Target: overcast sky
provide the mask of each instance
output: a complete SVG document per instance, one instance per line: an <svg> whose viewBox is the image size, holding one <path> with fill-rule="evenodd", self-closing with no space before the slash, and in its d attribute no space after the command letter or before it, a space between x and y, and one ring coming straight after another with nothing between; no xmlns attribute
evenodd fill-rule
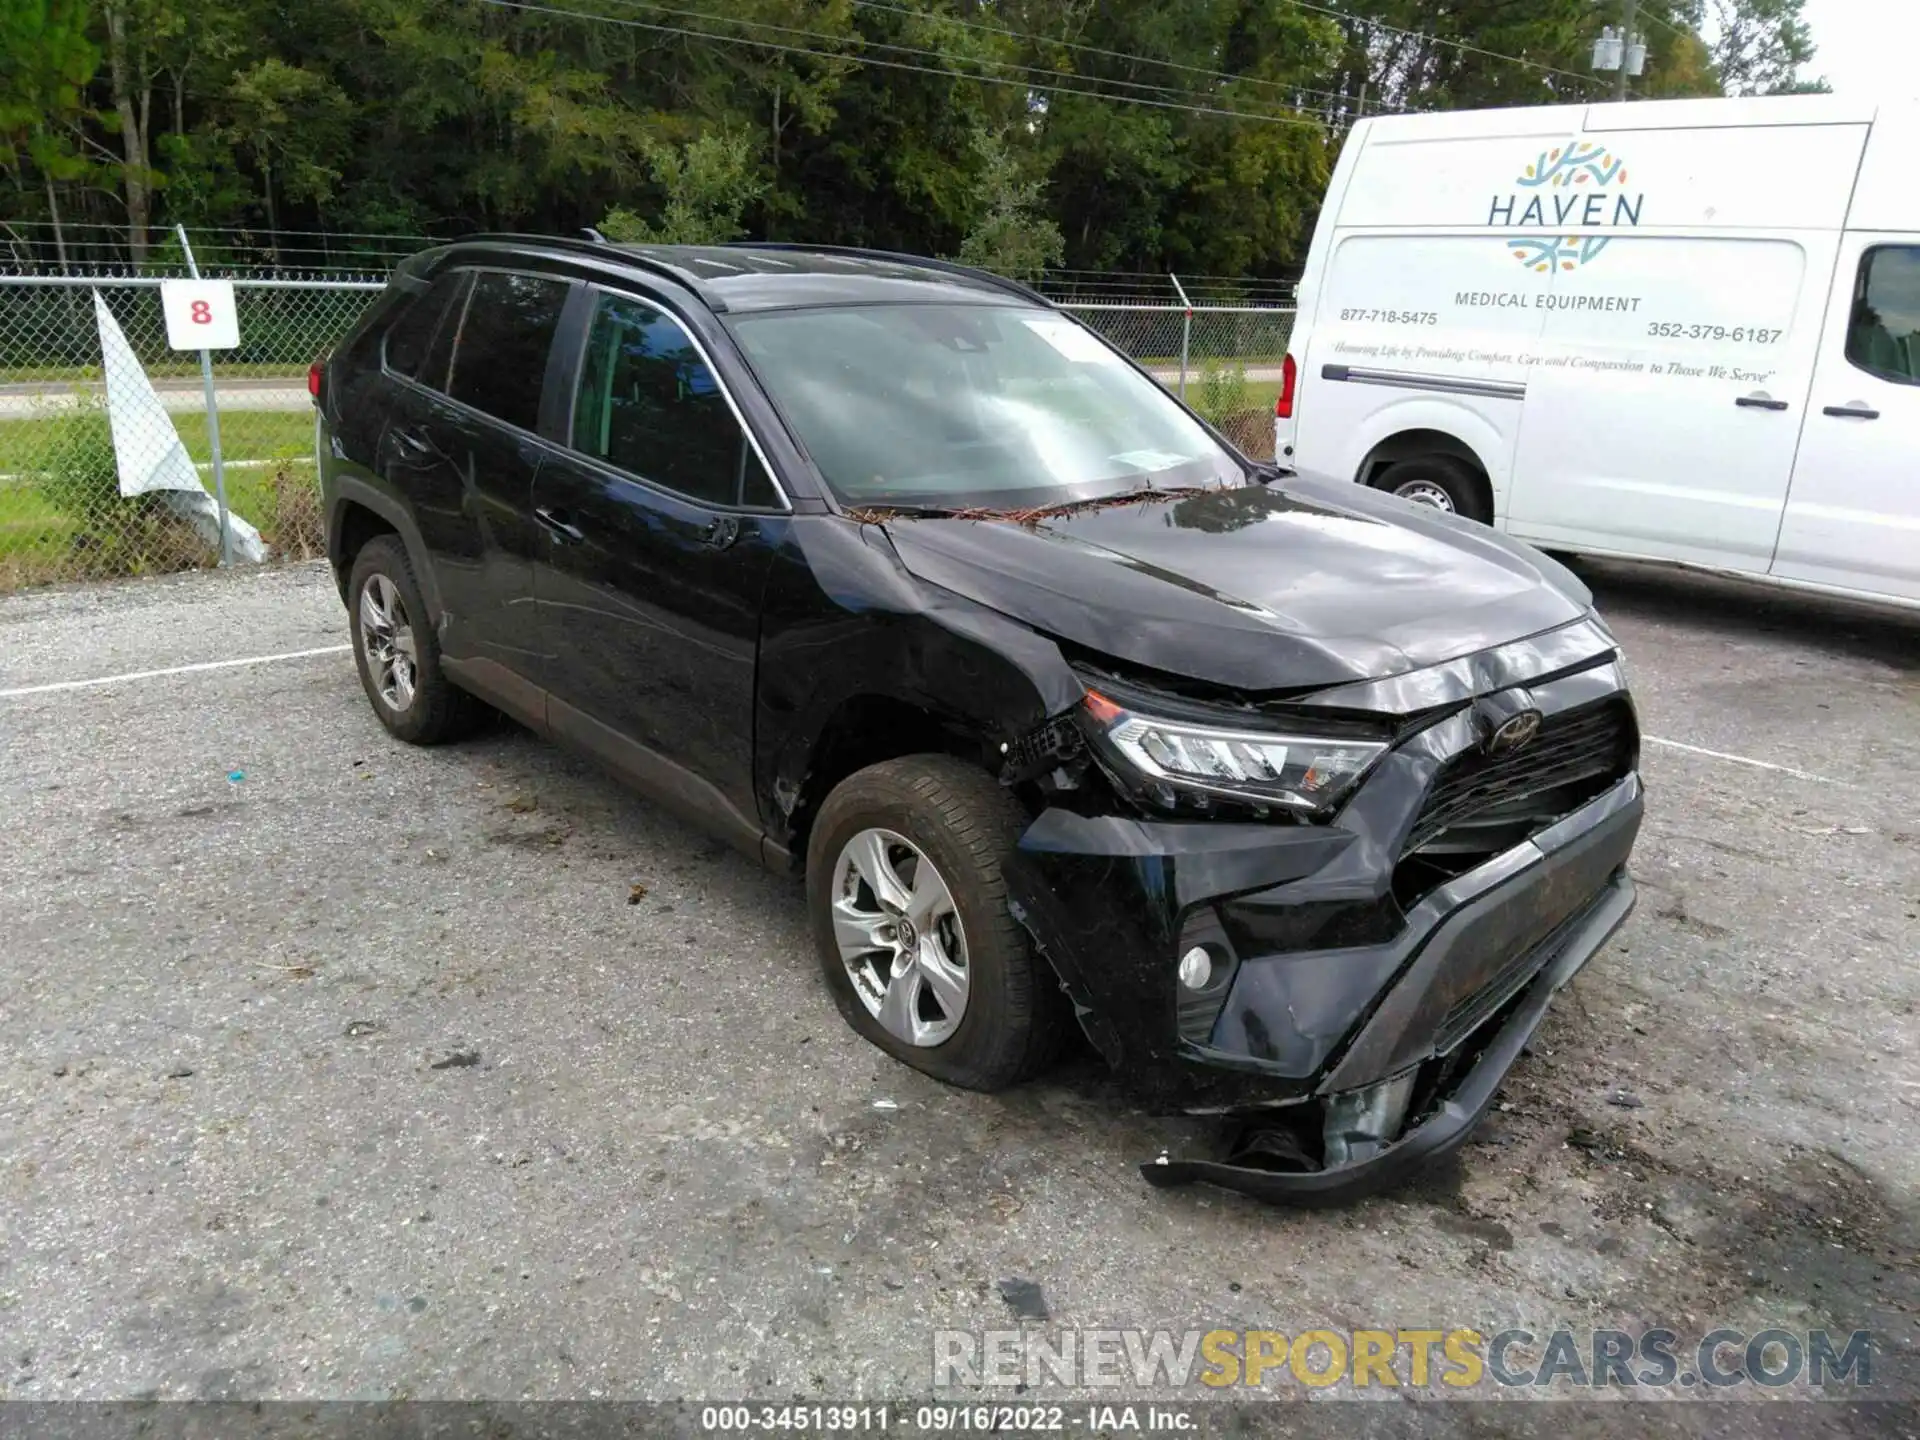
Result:
<svg viewBox="0 0 1920 1440"><path fill-rule="evenodd" d="M1818 50L1806 73L1825 77L1836 94L1865 101L1920 99L1920 0L1807 0L1803 11Z"/></svg>

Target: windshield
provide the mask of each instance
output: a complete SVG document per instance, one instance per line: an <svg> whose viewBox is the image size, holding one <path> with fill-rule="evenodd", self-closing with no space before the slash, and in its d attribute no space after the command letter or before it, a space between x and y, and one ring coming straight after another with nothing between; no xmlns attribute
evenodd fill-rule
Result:
<svg viewBox="0 0 1920 1440"><path fill-rule="evenodd" d="M842 503L867 507L1020 508L1095 499L1136 490L1245 483L1244 466L1154 382L1135 371L1103 342L1064 315L1033 308L918 304L833 307L742 316L731 323L740 345Z"/></svg>

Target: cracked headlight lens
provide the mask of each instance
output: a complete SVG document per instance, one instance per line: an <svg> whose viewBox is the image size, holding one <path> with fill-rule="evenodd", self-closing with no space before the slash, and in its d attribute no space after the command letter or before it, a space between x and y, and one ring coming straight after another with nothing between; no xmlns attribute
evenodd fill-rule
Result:
<svg viewBox="0 0 1920 1440"><path fill-rule="evenodd" d="M1232 797L1256 804L1270 804L1304 815L1323 815L1337 805L1388 747L1385 742L1211 726L1134 711L1090 690L1083 705L1089 726L1106 755L1135 777L1141 788L1172 806L1181 792Z"/></svg>

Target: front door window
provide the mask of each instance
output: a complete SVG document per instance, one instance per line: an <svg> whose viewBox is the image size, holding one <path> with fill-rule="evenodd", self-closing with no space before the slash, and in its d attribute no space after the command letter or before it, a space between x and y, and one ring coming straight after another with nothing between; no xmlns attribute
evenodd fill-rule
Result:
<svg viewBox="0 0 1920 1440"><path fill-rule="evenodd" d="M646 303L605 294L599 300L587 342L572 424L573 448L660 487L709 505L763 507L775 504L774 493L712 371L678 320Z"/></svg>
<svg viewBox="0 0 1920 1440"><path fill-rule="evenodd" d="M1846 346L1846 359L1856 367L1891 383L1920 384L1920 245L1886 245L1868 249L1861 258Z"/></svg>

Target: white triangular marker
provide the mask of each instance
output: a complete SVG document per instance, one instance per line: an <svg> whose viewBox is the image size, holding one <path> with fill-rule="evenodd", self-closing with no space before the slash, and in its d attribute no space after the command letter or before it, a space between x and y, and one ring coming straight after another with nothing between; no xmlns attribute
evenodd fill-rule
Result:
<svg viewBox="0 0 1920 1440"><path fill-rule="evenodd" d="M187 522L216 550L220 545L218 507L200 477L167 412L113 314L98 290L92 291L101 347L109 423L116 455L119 491L124 496L158 493L166 505ZM255 563L265 560L268 550L256 528L229 510L233 560Z"/></svg>

